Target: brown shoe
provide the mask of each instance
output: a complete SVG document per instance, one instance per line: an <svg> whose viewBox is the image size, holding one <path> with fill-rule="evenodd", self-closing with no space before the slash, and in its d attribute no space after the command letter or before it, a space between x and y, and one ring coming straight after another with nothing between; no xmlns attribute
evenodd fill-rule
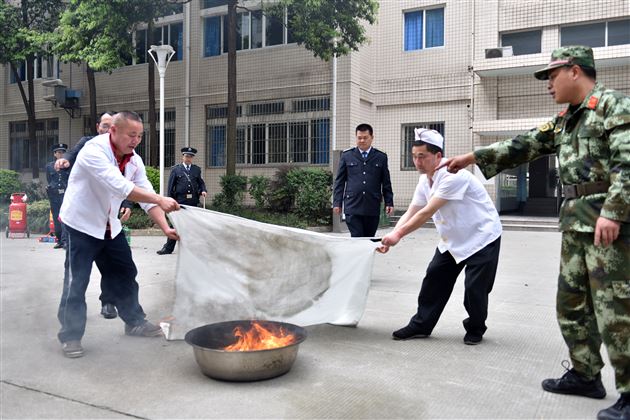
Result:
<svg viewBox="0 0 630 420"><path fill-rule="evenodd" d="M143 321L145 322L136 326L131 326L125 323L125 334L129 336L144 337L153 337L164 336L161 328L147 321Z"/></svg>

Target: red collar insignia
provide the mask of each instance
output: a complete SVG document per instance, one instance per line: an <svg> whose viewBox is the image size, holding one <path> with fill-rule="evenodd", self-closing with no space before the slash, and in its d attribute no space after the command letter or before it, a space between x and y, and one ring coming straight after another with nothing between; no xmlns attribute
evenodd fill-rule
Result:
<svg viewBox="0 0 630 420"><path fill-rule="evenodd" d="M592 109L592 110L595 109L598 103L599 99L595 96L591 96L589 99L587 106L587 108Z"/></svg>
<svg viewBox="0 0 630 420"><path fill-rule="evenodd" d="M568 110L566 109L562 110L561 112L559 112L558 116L560 117L564 117L565 113L566 114Z"/></svg>

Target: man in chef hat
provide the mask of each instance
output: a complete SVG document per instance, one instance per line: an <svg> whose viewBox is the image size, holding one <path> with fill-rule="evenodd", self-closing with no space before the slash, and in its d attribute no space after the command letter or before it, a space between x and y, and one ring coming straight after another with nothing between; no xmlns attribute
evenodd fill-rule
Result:
<svg viewBox="0 0 630 420"><path fill-rule="evenodd" d="M488 296L493 287L498 262L502 229L498 213L483 184L469 171L461 171L456 174L449 173L445 168L435 169L443 159L444 139L438 131L416 127L411 151L414 165L421 175L408 209L398 222L392 232L383 237L380 252L385 253L405 236L419 228L432 217L440 238L435 254L427 269L419 294L417 312L405 327L393 332L393 339L398 340L430 337L451 294L458 275L465 269L465 292L464 305L469 317L462 322L465 330L464 343L470 345L480 344L487 328L485 323L487 316Z"/></svg>

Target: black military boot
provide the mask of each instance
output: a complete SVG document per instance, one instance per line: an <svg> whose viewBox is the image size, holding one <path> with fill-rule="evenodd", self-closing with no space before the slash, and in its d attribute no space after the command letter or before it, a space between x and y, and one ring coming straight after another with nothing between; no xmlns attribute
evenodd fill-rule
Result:
<svg viewBox="0 0 630 420"><path fill-rule="evenodd" d="M598 373L594 379L590 380L578 373L574 368L569 369L566 372L561 378L555 379L546 379L542 381L542 388L546 391L554 393L574 395L584 396L590 398L601 399L606 396L606 392L601 381L601 375Z"/></svg>
<svg viewBox="0 0 630 420"><path fill-rule="evenodd" d="M600 411L597 416L597 420L630 420L630 393L622 393L620 397L616 403L612 406L606 409Z"/></svg>

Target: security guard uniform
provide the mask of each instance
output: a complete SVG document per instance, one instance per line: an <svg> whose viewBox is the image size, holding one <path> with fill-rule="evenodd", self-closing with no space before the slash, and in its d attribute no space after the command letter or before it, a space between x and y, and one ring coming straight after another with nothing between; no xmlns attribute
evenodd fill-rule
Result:
<svg viewBox="0 0 630 420"><path fill-rule="evenodd" d="M393 207L393 193L388 166L388 159L385 153L373 147L369 151L365 158L359 148L353 147L342 152L339 167L334 186L333 207L341 207L343 202L343 211L346 217L346 222L352 237L372 237L376 232L379 221L382 201L384 200L386 206Z"/></svg>
<svg viewBox="0 0 630 420"><path fill-rule="evenodd" d="M68 184L68 180L70 173L70 169L66 168L56 171L54 167L56 159L46 165L47 187L46 191L49 199L55 230L55 236L57 239L57 243L54 248L60 248L64 247L64 243L62 224L59 219L59 213L65 192ZM66 144L57 144L52 147L53 154L58 151L65 152L68 147Z"/></svg>
<svg viewBox="0 0 630 420"><path fill-rule="evenodd" d="M168 193L169 197L173 198L180 204L192 206L198 206L199 202L199 198L202 192L207 192L206 186L201 176L201 169L199 166L192 164L188 168L183 162L172 167L168 183ZM161 250L156 252L161 255L173 253L176 241L169 238ZM181 148L182 155L188 155L195 156L197 152L196 148L188 147Z"/></svg>

